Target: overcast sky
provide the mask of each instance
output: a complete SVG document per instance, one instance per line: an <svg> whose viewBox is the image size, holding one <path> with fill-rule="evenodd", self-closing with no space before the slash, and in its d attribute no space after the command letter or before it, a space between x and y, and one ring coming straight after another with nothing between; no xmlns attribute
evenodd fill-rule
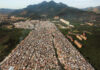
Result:
<svg viewBox="0 0 100 70"><path fill-rule="evenodd" d="M43 1L51 1L49 0L0 0L0 8L6 8L17 9L24 8L29 5L36 4L37 4ZM58 3L61 2L62 2L67 5L70 6L78 8L82 8L91 7L100 6L100 0L53 0Z"/></svg>

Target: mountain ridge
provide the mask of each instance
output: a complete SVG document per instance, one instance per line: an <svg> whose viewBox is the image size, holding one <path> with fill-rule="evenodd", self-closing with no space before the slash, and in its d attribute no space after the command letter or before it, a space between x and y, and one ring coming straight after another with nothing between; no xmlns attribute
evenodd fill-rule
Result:
<svg viewBox="0 0 100 70"><path fill-rule="evenodd" d="M95 6L97 7L90 7L82 9L85 11L91 11L96 13L100 13L100 6Z"/></svg>
<svg viewBox="0 0 100 70"><path fill-rule="evenodd" d="M5 8L0 8L0 14L8 14L14 11L15 11L15 9L11 9Z"/></svg>
<svg viewBox="0 0 100 70"><path fill-rule="evenodd" d="M51 18L55 16L58 16L63 17L69 19L80 20L84 21L82 20L90 20L92 16L95 16L95 13L91 12L87 12L79 9L67 6L67 5L60 2L61 3L57 3L54 1L48 1L50 2L43 1L43 2L38 4L32 5L27 6L27 7L22 9L16 10L9 15L12 16L16 16L27 17L33 19L49 18Z"/></svg>

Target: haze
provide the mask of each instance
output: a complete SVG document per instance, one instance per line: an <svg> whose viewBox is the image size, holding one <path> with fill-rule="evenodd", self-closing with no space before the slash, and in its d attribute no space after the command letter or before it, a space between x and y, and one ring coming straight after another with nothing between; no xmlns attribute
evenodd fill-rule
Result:
<svg viewBox="0 0 100 70"><path fill-rule="evenodd" d="M5 8L18 9L24 8L29 5L37 4L43 1L51 1L49 0L0 0L0 8ZM91 7L100 6L100 0L53 0L58 3L58 2L62 2L69 6L78 8L82 8Z"/></svg>

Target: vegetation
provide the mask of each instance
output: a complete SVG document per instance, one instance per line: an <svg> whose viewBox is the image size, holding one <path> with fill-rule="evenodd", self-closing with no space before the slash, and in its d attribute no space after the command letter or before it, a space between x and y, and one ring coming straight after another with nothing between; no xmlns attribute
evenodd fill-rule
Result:
<svg viewBox="0 0 100 70"><path fill-rule="evenodd" d="M0 28L0 63L12 50L13 49L14 49L19 42L25 38L28 34L30 30L20 29L14 29L16 28L10 29L4 28Z"/></svg>
<svg viewBox="0 0 100 70"><path fill-rule="evenodd" d="M70 21L73 26L74 24L75 28L67 29L63 29L59 28L59 29L65 36L65 38L67 33L68 35L68 32L74 33L69 35L73 37L72 38L75 40L78 40L83 46L83 47L79 49L80 48L77 48L77 47L72 41L72 44L76 47L86 59L87 61L91 63L96 70L100 70L100 24L96 24L96 23L92 26L86 25L86 24L82 22ZM81 34L85 31L89 32L87 34L86 32L87 40L85 41L86 40L79 41L74 34ZM60 24L64 26L64 24L60 22L61 23L57 23L55 24ZM82 24L84 25L79 25ZM70 39L69 41L71 42Z"/></svg>

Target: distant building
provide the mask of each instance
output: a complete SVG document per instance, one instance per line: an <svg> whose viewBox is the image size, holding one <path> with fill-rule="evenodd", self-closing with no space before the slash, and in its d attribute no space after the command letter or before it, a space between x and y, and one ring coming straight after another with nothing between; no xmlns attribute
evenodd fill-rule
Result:
<svg viewBox="0 0 100 70"><path fill-rule="evenodd" d="M22 20L26 18L22 17L11 16L10 19L13 20Z"/></svg>
<svg viewBox="0 0 100 70"><path fill-rule="evenodd" d="M80 35L82 39L87 40L87 37L83 35Z"/></svg>
<svg viewBox="0 0 100 70"><path fill-rule="evenodd" d="M86 24L80 24L82 26Z"/></svg>
<svg viewBox="0 0 100 70"><path fill-rule="evenodd" d="M59 19L59 16L55 16L54 19Z"/></svg>
<svg viewBox="0 0 100 70"><path fill-rule="evenodd" d="M72 25L68 25L73 28L76 26Z"/></svg>
<svg viewBox="0 0 100 70"><path fill-rule="evenodd" d="M74 41L72 37L68 35L66 35L68 39L69 38L72 42Z"/></svg>
<svg viewBox="0 0 100 70"><path fill-rule="evenodd" d="M14 16L9 17L12 19L13 19L16 17Z"/></svg>
<svg viewBox="0 0 100 70"><path fill-rule="evenodd" d="M60 26L60 28L65 29L67 28L64 26Z"/></svg>
<svg viewBox="0 0 100 70"><path fill-rule="evenodd" d="M76 35L76 38L82 41L82 38L78 35Z"/></svg>
<svg viewBox="0 0 100 70"><path fill-rule="evenodd" d="M61 19L59 20L67 25L70 25L70 22L63 19Z"/></svg>
<svg viewBox="0 0 100 70"><path fill-rule="evenodd" d="M56 24L60 27L58 28L65 29L66 29L66 27L61 25L62 24Z"/></svg>
<svg viewBox="0 0 100 70"><path fill-rule="evenodd" d="M74 43L78 48L82 48L82 44L80 43L76 40L75 39Z"/></svg>
<svg viewBox="0 0 100 70"><path fill-rule="evenodd" d="M4 15L0 14L0 21L5 20L9 19L8 18L8 15L6 15L2 14Z"/></svg>
<svg viewBox="0 0 100 70"><path fill-rule="evenodd" d="M95 25L92 23L86 23L87 25L91 26Z"/></svg>

